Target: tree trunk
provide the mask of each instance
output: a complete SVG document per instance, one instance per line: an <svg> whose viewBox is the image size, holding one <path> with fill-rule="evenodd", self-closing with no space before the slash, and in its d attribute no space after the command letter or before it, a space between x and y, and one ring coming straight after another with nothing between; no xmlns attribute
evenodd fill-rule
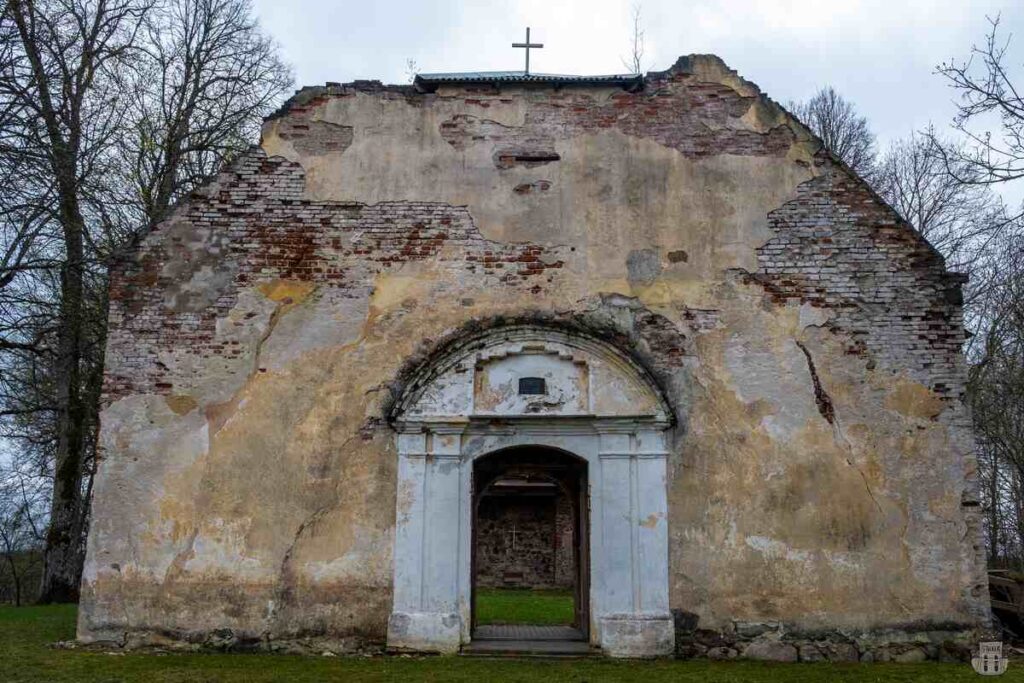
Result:
<svg viewBox="0 0 1024 683"><path fill-rule="evenodd" d="M12 560L11 564L12 572L12 579L14 587L14 604L17 608L21 606L21 580L19 575L15 566L15 562Z"/></svg>
<svg viewBox="0 0 1024 683"><path fill-rule="evenodd" d="M104 2L95 7L96 15L88 19L86 10L74 16L79 21L81 52L77 66L61 69L57 75L47 71L43 55L48 50L60 50L58 62L67 67L66 59L74 50L57 42L57 36L38 32L40 9L30 2L11 0L8 9L17 29L32 75L37 101L33 103L45 125L48 147L45 152L56 184L57 212L63 235L65 257L61 269L61 295L56 359L54 367L57 439L49 530L47 534L39 603L77 601L82 562L82 468L85 433L83 398L81 394L81 366L84 324L85 224L80 205L78 172L82 137L81 105L96 63L97 33L104 25L107 9ZM63 98L55 100L54 92L62 93Z"/></svg>
<svg viewBox="0 0 1024 683"><path fill-rule="evenodd" d="M56 370L56 388L58 408L57 423L58 439L55 461L50 523L47 536L39 603L74 602L78 601L82 562L82 469L85 423L85 408L81 394L81 363L83 326L84 262L83 243L84 223L72 185L69 193L62 192L61 209L66 255L61 275L62 294Z"/></svg>
<svg viewBox="0 0 1024 683"><path fill-rule="evenodd" d="M17 607L21 605L21 583L13 552L9 551L5 553L5 558L9 566L14 590L14 605Z"/></svg>

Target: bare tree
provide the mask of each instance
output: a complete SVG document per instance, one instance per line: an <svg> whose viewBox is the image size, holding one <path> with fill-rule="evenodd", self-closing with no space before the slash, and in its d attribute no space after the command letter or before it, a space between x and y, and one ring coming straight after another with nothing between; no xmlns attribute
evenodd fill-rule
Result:
<svg viewBox="0 0 1024 683"><path fill-rule="evenodd" d="M106 266L108 257L144 228L166 216L172 204L254 140L263 115L269 113L291 82L290 72L252 18L251 0L7 0L0 15L0 204L0 435L19 444L12 458L32 464L51 493L41 602L77 599L96 454L107 311Z"/></svg>
<svg viewBox="0 0 1024 683"><path fill-rule="evenodd" d="M419 72L419 68L415 59L411 58L406 58L406 68L405 73L408 83L413 83L415 80Z"/></svg>
<svg viewBox="0 0 1024 683"><path fill-rule="evenodd" d="M859 114L853 104L844 98L831 87L822 87L809 101L798 103L789 103L788 108L821 139L826 148L832 152L861 177L870 180L874 169L875 153L875 135L871 132L867 119Z"/></svg>
<svg viewBox="0 0 1024 683"><path fill-rule="evenodd" d="M941 154L936 151L936 144L952 150L953 143L940 142L933 130L893 142L875 165L873 180L877 192L944 255L950 268L955 271L970 274L977 268L982 272L986 263L1000 256L999 251L1004 245L1001 236L1017 228L1016 221L1009 215L1001 198L988 187L966 184L949 172ZM981 278L971 278L969 289L972 297L983 294L985 281ZM961 168L962 175L970 172Z"/></svg>
<svg viewBox="0 0 1024 683"><path fill-rule="evenodd" d="M975 336L967 351L971 365L968 399L971 403L987 514L986 533L991 564L1024 568L1024 230L1021 225L1024 211L1006 218L1008 227L989 237L983 212L973 221L975 245L979 234L990 241L992 256L973 268L972 280L983 283L970 326ZM933 131L926 132L930 152L935 155L944 171L972 197L978 197L976 190L1024 178L1024 102L1009 67L1009 38L1001 35L999 17L992 19L983 44L973 46L967 59L947 61L936 69L958 95L958 110L951 125L963 142L949 145Z"/></svg>
<svg viewBox="0 0 1024 683"><path fill-rule="evenodd" d="M940 65L937 70L959 96L958 110L953 120L953 128L967 140L968 145L946 149L942 147L951 174L966 184L995 184L1017 180L1024 177L1024 100L1010 73L1007 54L1010 40L1000 36L1000 21L998 17L989 19L990 27L983 44L972 48L969 57L963 60L954 59ZM997 120L1001 129L995 135L986 125Z"/></svg>
<svg viewBox="0 0 1024 683"><path fill-rule="evenodd" d="M990 559L999 565L1013 559L1019 567L1024 561L1024 238L1017 236L1006 245L1004 258L998 263L998 271L988 275L995 280L990 291L987 308L979 334L981 341L973 359L968 395L970 399L985 484Z"/></svg>
<svg viewBox="0 0 1024 683"><path fill-rule="evenodd" d="M38 478L15 468L2 468L0 472L0 556L4 560L0 570L0 601L8 600L17 606L33 598L38 585L33 586L27 585L27 579L38 572L39 557L43 542L42 527L39 522L46 505L46 492L39 484Z"/></svg>
<svg viewBox="0 0 1024 683"><path fill-rule="evenodd" d="M146 55L136 63L132 80L131 134L121 148L126 153L136 200L150 225L164 219L171 204L213 174L226 160L256 140L261 119L292 84L290 68L283 62L273 41L262 33L254 20L251 0L169 0L150 11L144 20L144 35L139 48Z"/></svg>
<svg viewBox="0 0 1024 683"><path fill-rule="evenodd" d="M53 379L55 392L56 436L52 498L41 601L67 601L77 599L81 561L83 509L82 486L86 407L82 395L82 368L85 323L86 251L87 178L101 163L120 122L121 89L117 76L129 53L146 7L136 0L8 0L3 17L5 22L12 22L17 40L5 72L0 75L0 97L27 115L17 129L19 155L40 163L53 205L41 207L60 228L62 254Z"/></svg>
<svg viewBox="0 0 1024 683"><path fill-rule="evenodd" d="M629 70L629 73L638 75L643 72L643 59L645 52L645 31L643 26L642 11L642 5L636 2L631 9L631 26L632 32L630 40L630 51L628 56L621 58L624 67Z"/></svg>

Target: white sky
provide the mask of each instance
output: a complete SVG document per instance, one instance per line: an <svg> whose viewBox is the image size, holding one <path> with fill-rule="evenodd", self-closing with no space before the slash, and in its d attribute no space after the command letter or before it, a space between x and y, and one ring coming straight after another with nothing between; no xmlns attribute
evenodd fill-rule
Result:
<svg viewBox="0 0 1024 683"><path fill-rule="evenodd" d="M642 0L648 69L666 69L679 55L708 52L716 54L778 102L808 98L820 85L831 84L868 117L881 145L932 123L945 128L952 114L952 94L942 78L932 72L941 61L966 57L973 43L981 43L988 27L986 16L1001 14L1004 34L1016 34L1011 51L1019 83L1024 79L1024 0ZM393 83L406 83L406 59L413 58L422 72L522 69L523 51L509 46L523 39L527 24L532 28L531 39L546 46L531 53L531 71L586 74L623 72L621 57L629 53L631 0L367 0L360 2L333 0L254 0L264 28L278 40L296 71L297 85L315 85L330 81L376 79Z"/></svg>

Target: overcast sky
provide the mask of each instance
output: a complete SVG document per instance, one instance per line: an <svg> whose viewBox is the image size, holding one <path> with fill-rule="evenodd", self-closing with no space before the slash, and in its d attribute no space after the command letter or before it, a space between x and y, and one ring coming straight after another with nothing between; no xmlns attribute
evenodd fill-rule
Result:
<svg viewBox="0 0 1024 683"><path fill-rule="evenodd" d="M869 119L882 144L933 123L946 126L952 114L952 94L934 67L945 59L966 57L973 43L982 41L988 26L986 17L1001 14L1004 32L1017 34L1012 47L1013 64L1024 83L1024 3L1020 0L642 0L642 11L646 34L645 70L668 68L679 55L712 52L780 103L809 97L821 84L830 84L855 103ZM531 71L580 74L622 73L621 57L629 52L631 0L366 0L359 2L332 0L254 0L264 28L278 40L296 72L297 86L360 79L406 82L406 59L414 59L422 72L523 69L523 54L509 45L523 39L527 24L532 28L531 39L546 46L531 54Z"/></svg>

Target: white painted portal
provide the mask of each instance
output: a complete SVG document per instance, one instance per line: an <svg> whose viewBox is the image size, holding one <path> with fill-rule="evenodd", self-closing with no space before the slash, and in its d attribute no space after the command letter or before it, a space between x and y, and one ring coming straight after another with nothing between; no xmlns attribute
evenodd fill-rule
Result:
<svg viewBox="0 0 1024 683"><path fill-rule="evenodd" d="M515 446L540 446L566 451L588 461L590 492L590 640L611 656L654 656L672 653L675 635L668 600L668 551L666 475L668 408L656 386L642 369L607 344L542 328L516 326L480 336L427 367L412 382L394 412L399 459L396 532L394 554L394 601L388 629L388 647L410 650L454 652L470 640L472 478L474 458ZM519 378L544 378L545 394L519 394Z"/></svg>

